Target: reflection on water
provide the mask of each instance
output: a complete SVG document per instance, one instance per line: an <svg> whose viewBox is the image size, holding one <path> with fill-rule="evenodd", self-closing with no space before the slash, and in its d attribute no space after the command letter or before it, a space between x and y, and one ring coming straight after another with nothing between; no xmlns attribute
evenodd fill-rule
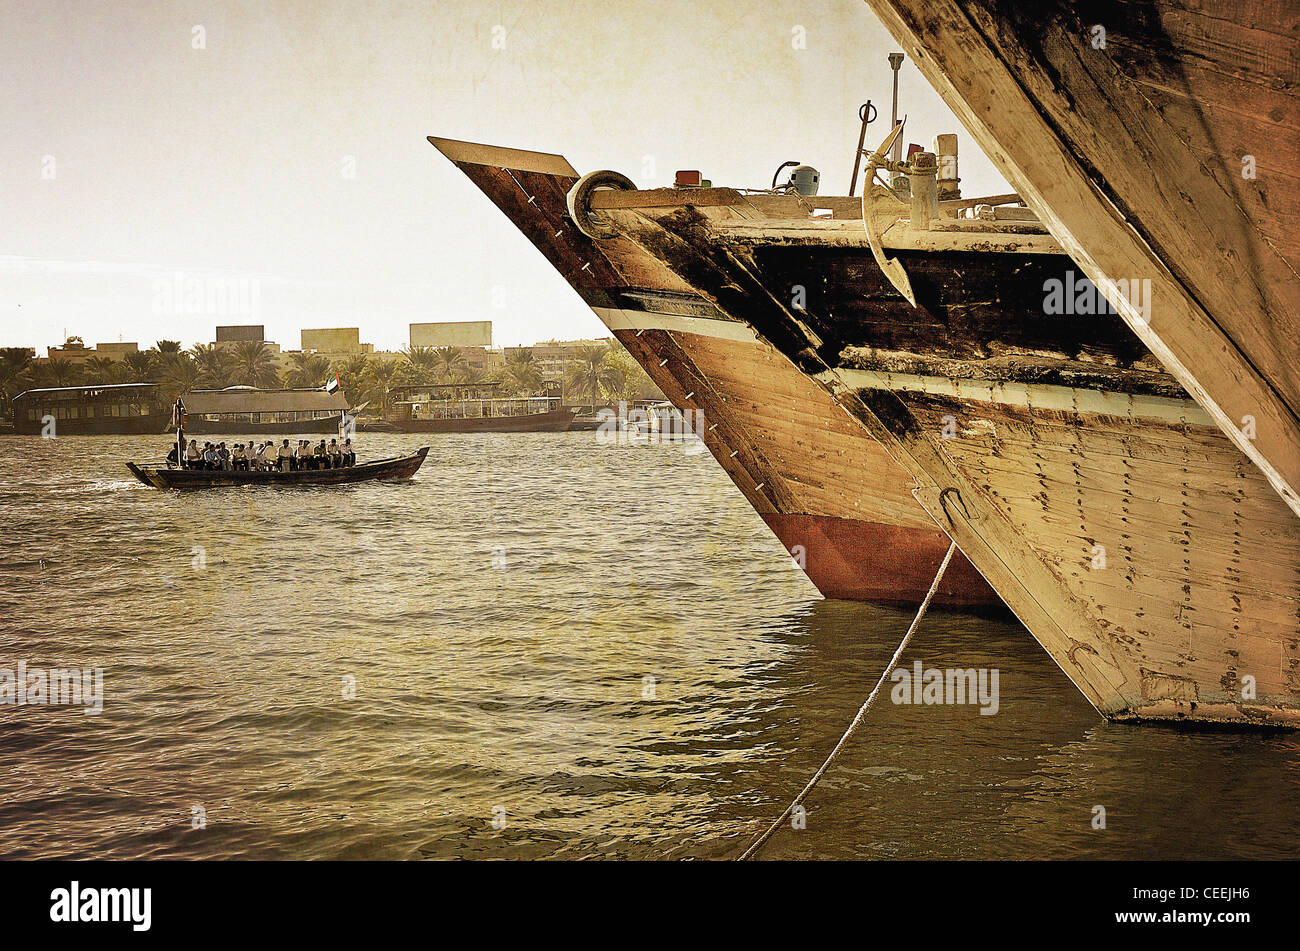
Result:
<svg viewBox="0 0 1300 951"><path fill-rule="evenodd" d="M712 460L675 444L600 445L591 434L440 436L416 481L321 490L252 488L177 495L129 482L121 461L158 454L163 438L0 439L0 665L103 666L105 711L97 718L69 708L0 706L0 854L11 856L372 858L525 857L730 858L801 788L866 696L910 619L910 613L820 599ZM1000 712L984 717L972 706L895 706L883 695L861 731L809 800L806 830L778 832L764 858L1295 857L1299 744L1294 736L1197 733L1104 724L1015 621L931 612L903 663L1000 670ZM416 436L363 435L362 456L396 455L420 444ZM1107 829L1092 829L1093 806L1106 807Z"/></svg>

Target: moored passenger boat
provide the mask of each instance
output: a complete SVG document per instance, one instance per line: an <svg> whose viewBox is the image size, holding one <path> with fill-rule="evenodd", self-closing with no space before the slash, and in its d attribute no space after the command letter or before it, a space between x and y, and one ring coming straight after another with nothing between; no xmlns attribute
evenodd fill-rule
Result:
<svg viewBox="0 0 1300 951"><path fill-rule="evenodd" d="M411 384L392 388L389 394L393 397L392 410L385 418L386 429L402 432L441 433L504 432L566 432L576 413L563 407L558 383L548 384L541 396L506 398L499 395L501 385L498 381L473 384Z"/></svg>
<svg viewBox="0 0 1300 951"><path fill-rule="evenodd" d="M654 256L623 237L593 239L573 225L565 198L580 176L562 156L430 137L431 141L521 230L622 343L674 405L703 413L702 440L729 477L824 596L913 606L924 597L949 540L911 495L912 482L877 440L850 419L825 390L803 375L789 358L719 307ZM936 596L936 603L964 607L1001 606L998 597L964 558L956 557Z"/></svg>
<svg viewBox="0 0 1300 951"><path fill-rule="evenodd" d="M873 9L1004 175L1022 193L1085 273L1096 281L1140 279L1149 283L1156 306L1146 314L1120 300L1120 314L1299 517L1300 514L1300 4L1270 0L1158 0L1110 7L1055 0L1024 4L990 0L868 0Z"/></svg>
<svg viewBox="0 0 1300 951"><path fill-rule="evenodd" d="M106 384L27 389L12 399L14 432L18 434L61 436L73 435L150 434L162 432L166 420L164 404L157 382Z"/></svg>
<svg viewBox="0 0 1300 951"><path fill-rule="evenodd" d="M791 196L759 202L733 189L579 190L575 218L604 240L628 242L644 250L721 312L776 349L839 405L860 431L876 438L917 487L916 497L1101 713L1119 719L1297 726L1300 722L1299 547L1294 515L1266 477L1155 358L1028 209L988 203L971 219L968 202L936 200L934 155L895 165L912 176L910 204L874 187L858 214L837 199ZM1102 287L1132 312L1151 306L1146 285Z"/></svg>

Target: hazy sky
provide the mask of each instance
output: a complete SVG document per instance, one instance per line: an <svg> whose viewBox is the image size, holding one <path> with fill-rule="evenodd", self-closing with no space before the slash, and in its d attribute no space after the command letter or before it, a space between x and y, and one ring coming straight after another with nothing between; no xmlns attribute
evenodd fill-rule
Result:
<svg viewBox="0 0 1300 951"><path fill-rule="evenodd" d="M617 168L645 187L669 184L676 168L699 168L717 184L765 188L777 164L790 158L821 168L824 194L846 192L858 130L857 106L870 97L882 113L867 135L877 143L888 130L891 39L861 0L758 3L741 0L580 0L486 3L296 0L166 0L102 3L79 0L0 0L0 344L43 348L75 333L87 341L210 342L216 323L264 323L268 338L296 350L302 327L356 326L379 350L400 348L412 321L490 319L497 346L605 334L604 328L511 224L424 139L429 134L563 153L577 169ZM935 132L961 130L910 62L900 81L910 140L929 144ZM189 313L160 293L179 276L188 288L242 280L250 297L230 302L231 314ZM1004 191L1002 179L963 133L962 188L967 195Z"/></svg>

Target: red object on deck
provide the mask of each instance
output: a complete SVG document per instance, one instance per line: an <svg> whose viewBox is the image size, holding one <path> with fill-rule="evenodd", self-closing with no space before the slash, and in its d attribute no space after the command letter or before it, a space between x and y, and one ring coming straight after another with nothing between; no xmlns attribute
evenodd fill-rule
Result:
<svg viewBox="0 0 1300 951"><path fill-rule="evenodd" d="M698 170L677 170L674 186L681 187L697 187L701 186L702 180L702 173Z"/></svg>
<svg viewBox="0 0 1300 951"><path fill-rule="evenodd" d="M918 144L912 143L908 145L907 157L907 161L911 162L913 156L917 153L924 151L923 147Z"/></svg>

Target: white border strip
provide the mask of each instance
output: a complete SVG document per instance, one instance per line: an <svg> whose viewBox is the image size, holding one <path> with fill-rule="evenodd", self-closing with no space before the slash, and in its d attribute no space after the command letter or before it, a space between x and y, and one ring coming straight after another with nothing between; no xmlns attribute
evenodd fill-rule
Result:
<svg viewBox="0 0 1300 951"><path fill-rule="evenodd" d="M592 307L592 309L611 331L652 329L691 334L740 342L759 343L759 338L747 324L731 320L700 317L687 317L640 311L633 311L614 308Z"/></svg>

